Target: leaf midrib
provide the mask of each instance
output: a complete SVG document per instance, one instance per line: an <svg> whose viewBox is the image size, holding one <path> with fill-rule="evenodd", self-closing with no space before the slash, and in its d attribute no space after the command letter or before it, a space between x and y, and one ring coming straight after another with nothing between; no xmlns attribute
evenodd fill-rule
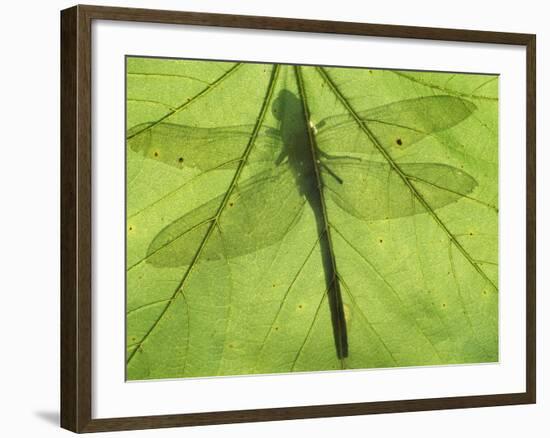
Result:
<svg viewBox="0 0 550 438"><path fill-rule="evenodd" d="M330 228L325 196L323 188L325 186L320 169L320 160L317 156L317 147L311 125L309 124L310 116L306 91L303 78L301 72L301 67L295 65L295 73L303 109L308 138L316 181L316 185L318 192L324 228L323 232L325 233L332 267L333 278L330 279L330 284L327 285L328 293L333 293L335 310L330 310L335 312L337 328L333 326L333 330L337 331L338 338L336 341L341 367L345 369L345 359L348 354L348 345L346 321L343 315L343 305L341 293L341 289L339 286L340 278L338 273L332 236Z"/></svg>

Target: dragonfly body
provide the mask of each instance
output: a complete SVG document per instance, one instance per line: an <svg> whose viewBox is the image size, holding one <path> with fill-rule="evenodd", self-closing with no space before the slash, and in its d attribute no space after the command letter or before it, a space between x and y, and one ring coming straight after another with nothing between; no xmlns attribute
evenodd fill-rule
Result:
<svg viewBox="0 0 550 438"><path fill-rule="evenodd" d="M315 143L305 119L305 111L301 100L288 90L282 89L273 105L272 111L279 120L281 136L284 146L281 154L286 156L295 181L301 195L305 196L310 207L314 213L315 217L325 280L326 291L328 295L336 350L338 358L342 359L348 356L347 330L341 289L326 215L322 182L320 178L320 161Z"/></svg>

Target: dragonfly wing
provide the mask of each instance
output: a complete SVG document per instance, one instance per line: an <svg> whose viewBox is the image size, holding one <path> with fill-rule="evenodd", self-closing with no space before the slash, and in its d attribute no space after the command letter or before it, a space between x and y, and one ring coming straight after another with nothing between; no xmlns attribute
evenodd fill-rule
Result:
<svg viewBox="0 0 550 438"><path fill-rule="evenodd" d="M401 149L409 146L419 141L427 135L448 129L466 119L477 108L474 104L464 99L454 96L440 95L403 100L357 113L360 119L384 147ZM350 114L327 117L316 125L317 133L317 141L320 148L326 152L336 154L346 152L368 153L365 149L365 135L358 123Z"/></svg>
<svg viewBox="0 0 550 438"><path fill-rule="evenodd" d="M214 219L224 200L224 194L213 199L184 215L161 230L150 245L147 254L147 261L157 267L171 267L189 265L200 250L200 259L213 260L237 257L274 244L282 239L299 219L306 201L299 191L287 163L272 170L266 171L248 179L234 188L219 216L217 223L213 225Z"/></svg>
<svg viewBox="0 0 550 438"><path fill-rule="evenodd" d="M211 128L202 128L162 122L163 123L146 123L135 126L128 131L127 138L128 144L133 151L140 153L147 158L160 162L179 169L192 167L202 170L209 170L223 165L227 168L233 168L237 166L239 157L241 157L253 133L254 125L248 125ZM273 154L269 149L276 147L279 136L276 129L266 127L262 127L255 142L256 149L266 149L266 159Z"/></svg>
<svg viewBox="0 0 550 438"><path fill-rule="evenodd" d="M427 212L426 207L420 206L414 198L420 196L432 210L443 207L469 195L477 185L476 180L464 171L448 165L435 163L409 163L399 164L399 172L385 163L347 159L328 161L327 170L322 171L324 186L332 200L341 208L355 217L365 220L381 220L413 215ZM338 175L339 181L332 175Z"/></svg>

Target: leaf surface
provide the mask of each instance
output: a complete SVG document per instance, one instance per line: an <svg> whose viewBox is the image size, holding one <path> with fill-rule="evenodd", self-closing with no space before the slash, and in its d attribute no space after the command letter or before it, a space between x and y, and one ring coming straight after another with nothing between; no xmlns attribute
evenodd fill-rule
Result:
<svg viewBox="0 0 550 438"><path fill-rule="evenodd" d="M127 379L145 379L361 368L491 362L498 360L498 81L495 76L154 59L127 58Z"/></svg>

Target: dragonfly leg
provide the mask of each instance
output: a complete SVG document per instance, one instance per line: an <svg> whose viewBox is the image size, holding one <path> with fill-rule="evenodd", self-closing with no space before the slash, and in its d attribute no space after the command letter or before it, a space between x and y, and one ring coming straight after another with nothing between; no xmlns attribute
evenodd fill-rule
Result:
<svg viewBox="0 0 550 438"><path fill-rule="evenodd" d="M321 150L317 147L316 147L318 155L324 158L331 160L354 160L359 162L363 161L363 159L359 157L349 156L333 155Z"/></svg>
<svg viewBox="0 0 550 438"><path fill-rule="evenodd" d="M326 170L332 177L336 179L336 180L339 184L343 184L343 180L331 169L325 164L323 162L319 162L320 166Z"/></svg>

